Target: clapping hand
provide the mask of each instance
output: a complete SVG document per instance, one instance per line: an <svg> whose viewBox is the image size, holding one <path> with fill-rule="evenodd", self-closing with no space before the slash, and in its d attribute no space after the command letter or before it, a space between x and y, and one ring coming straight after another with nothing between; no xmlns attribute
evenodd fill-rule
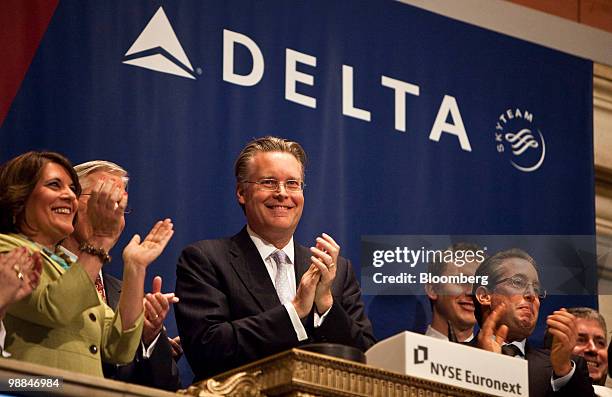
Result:
<svg viewBox="0 0 612 397"><path fill-rule="evenodd" d="M501 302L490 314L484 322L481 330L478 335L477 346L482 349L493 352L501 353L503 344L505 343L508 333L508 327L505 325L497 325L506 309L506 305Z"/></svg>
<svg viewBox="0 0 612 397"><path fill-rule="evenodd" d="M22 271L24 275L24 281L21 285L15 297L15 301L19 301L29 295L38 285L40 281L40 277L42 270L42 259L39 252L34 252L31 256L25 248L22 257Z"/></svg>
<svg viewBox="0 0 612 397"><path fill-rule="evenodd" d="M321 237L317 237L316 242L316 246L309 248L312 254L311 259L313 265L317 268L320 273L320 280L317 286L315 294L315 303L318 313L323 314L333 305L333 299L331 291L331 286L335 278L337 261L340 251L340 247L331 236L323 233Z"/></svg>
<svg viewBox="0 0 612 397"><path fill-rule="evenodd" d="M111 249L119 237L125 226L124 211L127 206L128 196L127 192L119 185L111 180L99 179L89 195L91 195L87 201L87 214L89 229L80 233L87 234L78 237L83 241L89 241L93 238L100 238L110 240L110 246L104 248Z"/></svg>
<svg viewBox="0 0 612 397"><path fill-rule="evenodd" d="M555 375L561 377L566 375L572 370L571 359L573 350L576 344L577 336L577 332L575 320L575 316L568 312L566 309L562 308L547 317L546 323L548 327L548 332L553 335L553 339L550 356L551 362Z"/></svg>
<svg viewBox="0 0 612 397"><path fill-rule="evenodd" d="M22 299L31 293L38 285L42 268L42 261L39 253L30 254L27 248L23 247L19 247L14 249L7 253L0 255L0 314L6 306Z"/></svg>
<svg viewBox="0 0 612 397"><path fill-rule="evenodd" d="M162 277L156 276L153 281L151 293L147 293L143 299L144 311L144 323L142 340L143 338L145 345L150 345L161 331L163 326L163 322L168 314L171 304L179 302L179 298L173 293L161 293L162 281Z"/></svg>
<svg viewBox="0 0 612 397"><path fill-rule="evenodd" d="M320 279L320 273L315 265L313 263L303 275L297 288L296 295L292 302L293 305L300 318L304 318L311 312L314 301L316 289Z"/></svg>
<svg viewBox="0 0 612 397"><path fill-rule="evenodd" d="M177 337L171 338L168 337L168 340L172 349L172 356L175 361L179 360L183 354L183 350L181 345L180 336L175 336Z"/></svg>
<svg viewBox="0 0 612 397"><path fill-rule="evenodd" d="M163 221L158 221L143 241L138 234L134 235L123 251L123 259L126 266L131 265L144 269L161 254L174 233L172 221L168 218Z"/></svg>

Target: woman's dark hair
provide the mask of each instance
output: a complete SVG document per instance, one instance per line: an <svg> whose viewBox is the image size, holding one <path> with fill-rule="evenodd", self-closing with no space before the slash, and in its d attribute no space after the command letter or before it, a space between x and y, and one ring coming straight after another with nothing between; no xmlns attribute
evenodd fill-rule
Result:
<svg viewBox="0 0 612 397"><path fill-rule="evenodd" d="M47 163L56 163L63 167L71 177L77 197L81 194L81 189L76 172L74 170L70 161L61 154L53 152L46 152L30 151L12 159L0 166L0 233L12 233L19 232L18 226L25 217L25 204L41 176L42 170Z"/></svg>

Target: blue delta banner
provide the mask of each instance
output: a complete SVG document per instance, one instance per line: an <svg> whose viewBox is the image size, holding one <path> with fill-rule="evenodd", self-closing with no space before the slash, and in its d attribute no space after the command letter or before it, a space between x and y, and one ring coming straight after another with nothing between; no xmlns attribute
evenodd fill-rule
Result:
<svg viewBox="0 0 612 397"><path fill-rule="evenodd" d="M333 236L359 273L361 235L594 235L594 194L592 125L592 62L490 31L394 1L212 1L190 0L156 1L60 1L0 129L2 161L28 150L45 149L61 152L77 163L99 158L116 162L130 172L129 200L134 212L127 217L127 228L113 255L117 258L130 235L145 232L157 218L171 217L177 231L162 257L149 268L148 277L163 276L163 290L174 289L176 260L183 246L196 240L232 235L246 223L236 199L233 162L243 145L253 137L276 135L301 142L309 156L306 172L305 208L295 239L309 246L322 231ZM367 308L379 339L405 329L422 331L429 320L429 303L421 297L365 296ZM540 320L559 305L597 305L594 294L558 297L542 305ZM177 335L173 315L166 320L169 335ZM122 268L117 262L108 269L120 277ZM587 266L584 271L594 277L596 266Z"/></svg>

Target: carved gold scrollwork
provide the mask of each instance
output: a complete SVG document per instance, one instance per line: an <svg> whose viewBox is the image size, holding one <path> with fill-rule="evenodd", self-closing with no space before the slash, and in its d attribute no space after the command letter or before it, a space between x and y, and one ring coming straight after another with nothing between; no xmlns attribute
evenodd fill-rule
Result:
<svg viewBox="0 0 612 397"><path fill-rule="evenodd" d="M209 379L190 386L188 389L181 390L177 393L195 397L218 397L222 396L241 397L265 397L261 392L261 388L258 382L258 376L261 375L261 371L255 371L253 372L241 372L231 376L223 381L217 381L214 379Z"/></svg>

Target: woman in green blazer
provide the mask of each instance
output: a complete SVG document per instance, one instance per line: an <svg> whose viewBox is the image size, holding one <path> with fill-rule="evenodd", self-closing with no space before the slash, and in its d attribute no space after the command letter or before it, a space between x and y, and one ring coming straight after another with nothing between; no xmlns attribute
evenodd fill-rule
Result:
<svg viewBox="0 0 612 397"><path fill-rule="evenodd" d="M90 240L82 242L78 256L65 250L58 244L74 231L74 222L78 204L77 200L81 190L76 174L67 158L52 152L28 152L5 163L0 170L0 253L6 253L17 247L26 247L30 253L39 253L43 263L39 286L29 296L10 306L4 319L6 334L5 347L12 358L102 377L102 361L119 364L130 363L140 342L143 320L144 283L146 267L162 252L173 233L173 226L169 219L157 223L143 242L136 234L123 251L124 271L124 285L117 313L108 307L97 292L94 282L102 265L111 259L106 248L114 244L113 228L122 227L117 222L127 203L127 195L111 184L97 191L95 201L98 205L98 217Z"/></svg>

